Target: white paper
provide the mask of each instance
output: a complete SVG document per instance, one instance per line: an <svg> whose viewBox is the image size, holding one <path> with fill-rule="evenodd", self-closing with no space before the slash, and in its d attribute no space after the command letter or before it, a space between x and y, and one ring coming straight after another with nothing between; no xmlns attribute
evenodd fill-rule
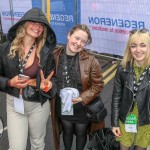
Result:
<svg viewBox="0 0 150 150"><path fill-rule="evenodd" d="M62 109L62 115L73 115L73 105L72 101L73 95L72 97L73 93L71 91L67 91L69 92L62 98L62 106L61 111ZM65 96L65 100L64 98Z"/></svg>
<svg viewBox="0 0 150 150"><path fill-rule="evenodd" d="M14 107L15 111L19 113L24 114L24 101L21 95L20 98L14 97Z"/></svg>
<svg viewBox="0 0 150 150"><path fill-rule="evenodd" d="M79 97L79 91L77 89L69 87L65 87L67 88L63 88L60 92L61 102L61 114L64 115L73 115L73 104L72 99L75 98Z"/></svg>
<svg viewBox="0 0 150 150"><path fill-rule="evenodd" d="M125 124L125 128L126 132L138 133L137 132L136 124Z"/></svg>
<svg viewBox="0 0 150 150"><path fill-rule="evenodd" d="M71 108L73 104L72 101L72 93L68 93L67 95L67 99L66 100L63 104L64 104L62 108L62 112L68 111L69 113L71 110Z"/></svg>

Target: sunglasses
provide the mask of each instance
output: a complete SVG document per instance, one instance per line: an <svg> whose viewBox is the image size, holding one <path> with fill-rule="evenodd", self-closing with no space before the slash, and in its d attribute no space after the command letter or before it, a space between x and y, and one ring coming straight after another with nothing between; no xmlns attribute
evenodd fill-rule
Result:
<svg viewBox="0 0 150 150"><path fill-rule="evenodd" d="M146 33L150 31L149 30L145 28L141 29L134 29L130 31L130 36L135 33L138 32L142 33Z"/></svg>

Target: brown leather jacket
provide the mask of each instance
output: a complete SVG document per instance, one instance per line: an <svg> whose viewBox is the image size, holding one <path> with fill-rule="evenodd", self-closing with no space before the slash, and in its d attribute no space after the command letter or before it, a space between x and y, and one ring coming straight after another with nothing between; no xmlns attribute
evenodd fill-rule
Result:
<svg viewBox="0 0 150 150"><path fill-rule="evenodd" d="M104 83L102 79L102 75L101 68L98 61L97 60L94 56L93 54L92 54L88 51L84 49L80 52L79 53L79 63L81 76L82 88L82 92L80 96L83 100L83 104L86 105L88 104L98 96L102 90L104 85ZM55 97L51 102L51 110L52 124L54 139L55 146L55 150L59 150L59 136L61 132L61 128L58 117L57 116L55 110ZM59 60L60 55L64 47L58 47L60 48L56 48L54 52L54 56L56 63L56 73L57 75L57 71ZM92 123L90 127L90 131L92 132L104 127L104 122L100 122L102 123Z"/></svg>

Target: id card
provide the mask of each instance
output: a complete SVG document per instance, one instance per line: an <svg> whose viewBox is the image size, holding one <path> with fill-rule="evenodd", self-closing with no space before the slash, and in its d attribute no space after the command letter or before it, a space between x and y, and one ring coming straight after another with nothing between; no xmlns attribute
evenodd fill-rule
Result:
<svg viewBox="0 0 150 150"><path fill-rule="evenodd" d="M20 98L14 97L14 106L15 112L17 112L21 114L24 114L24 101L22 97L23 96L18 97Z"/></svg>
<svg viewBox="0 0 150 150"><path fill-rule="evenodd" d="M126 132L137 133L137 119L136 115L132 114L131 114L127 116L126 119L125 124L125 128Z"/></svg>

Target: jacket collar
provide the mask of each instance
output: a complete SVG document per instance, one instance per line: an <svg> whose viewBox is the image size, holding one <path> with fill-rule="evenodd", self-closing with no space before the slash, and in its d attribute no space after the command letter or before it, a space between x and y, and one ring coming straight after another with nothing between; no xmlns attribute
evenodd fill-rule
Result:
<svg viewBox="0 0 150 150"><path fill-rule="evenodd" d="M85 49L84 49L80 52L79 53L79 57L81 60L89 58L89 55L87 55L87 51L89 53L91 52Z"/></svg>
<svg viewBox="0 0 150 150"><path fill-rule="evenodd" d="M127 72L128 74L126 80L126 86L130 88L128 89L131 89L133 91L134 86L133 85L133 68L131 64L132 63L128 63L126 69L123 69L123 72ZM138 90L140 90L144 88L149 85L150 72L150 68L148 68L147 73L144 78L144 80L143 80L141 85Z"/></svg>
<svg viewBox="0 0 150 150"><path fill-rule="evenodd" d="M47 58L48 57L51 52L52 54L52 49L49 48L51 47L47 47L46 44L45 44L41 51L40 60L40 64L41 68L45 65Z"/></svg>
<svg viewBox="0 0 150 150"><path fill-rule="evenodd" d="M133 71L133 67L129 61L127 64L127 66L124 70L123 68L123 72L127 72L132 73ZM148 73L150 76L150 68L148 68Z"/></svg>
<svg viewBox="0 0 150 150"><path fill-rule="evenodd" d="M134 71L132 70L133 68L130 62L128 62L126 68L123 69L123 73L124 72L132 73Z"/></svg>

